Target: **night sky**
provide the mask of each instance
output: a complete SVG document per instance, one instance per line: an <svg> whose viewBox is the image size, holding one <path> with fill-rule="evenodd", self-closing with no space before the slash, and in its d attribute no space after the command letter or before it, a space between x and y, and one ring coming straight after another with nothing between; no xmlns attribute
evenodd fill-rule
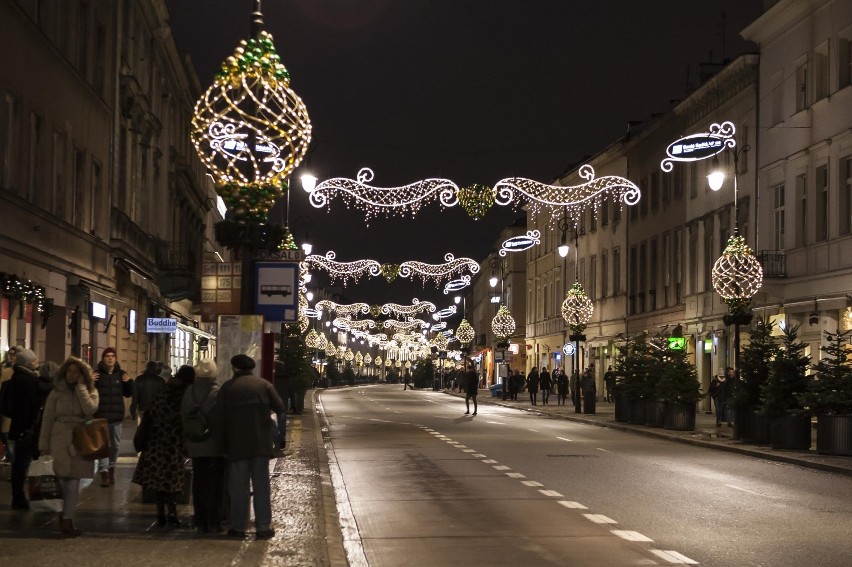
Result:
<svg viewBox="0 0 852 567"><path fill-rule="evenodd" d="M622 137L629 122L663 112L697 85L698 63L717 62L757 48L739 38L739 31L761 14L761 0L318 0L266 0L263 4L265 27L273 36L278 53L291 74L291 87L306 103L313 126L313 142L303 166L319 178L354 177L362 166L375 170L374 186L396 186L428 177L447 177L462 187L475 182L490 185L504 177L521 176L549 183L572 165ZM298 241L304 240L304 217L310 218L309 237L317 254L334 249L340 262L372 257L381 263L413 260L440 264L446 252L481 260L491 251L500 230L513 222L520 212L496 205L483 220L473 222L460 206L445 210L433 204L414 218L373 221L365 228L363 213L339 200L331 202L331 213L311 207L299 183L292 184L290 224ZM193 60L202 85L206 90L220 64L250 32L251 0L167 0L176 44ZM440 291L376 278L348 288L349 301L408 303L414 296L435 301L441 308L450 302Z"/></svg>

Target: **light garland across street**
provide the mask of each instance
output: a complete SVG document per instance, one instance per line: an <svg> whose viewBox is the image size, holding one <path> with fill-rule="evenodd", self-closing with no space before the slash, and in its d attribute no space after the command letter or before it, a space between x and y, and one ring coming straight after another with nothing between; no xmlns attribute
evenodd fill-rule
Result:
<svg viewBox="0 0 852 567"><path fill-rule="evenodd" d="M411 307L395 303L387 303L381 306L381 313L388 315L392 314L398 316L408 316L423 312L436 312L436 307L434 303L427 301L421 301L417 298L413 298Z"/></svg>
<svg viewBox="0 0 852 567"><path fill-rule="evenodd" d="M445 262L441 264L430 264L423 262L411 260L398 265L394 264L381 264L375 260L365 259L348 262L337 262L335 251L330 251L323 255L310 255L305 258L305 263L312 268L318 268L327 271L333 283L340 278L345 286L350 278L357 282L363 276L368 275L372 277L383 276L391 283L396 277L408 278L415 276L421 278L424 284L429 280L433 280L437 286L445 279L450 279L466 271L473 275L480 270L479 264L471 258L462 257L457 259L451 252L444 255Z"/></svg>
<svg viewBox="0 0 852 567"><path fill-rule="evenodd" d="M332 312L342 316L355 316L359 314L368 314L370 310L370 306L365 303L355 303L346 305L338 304L330 300L321 300L316 303L316 310Z"/></svg>

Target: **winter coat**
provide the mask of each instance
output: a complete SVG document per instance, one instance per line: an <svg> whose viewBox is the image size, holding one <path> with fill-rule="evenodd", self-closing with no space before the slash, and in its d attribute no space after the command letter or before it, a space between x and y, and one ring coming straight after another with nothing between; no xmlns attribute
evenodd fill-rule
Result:
<svg viewBox="0 0 852 567"><path fill-rule="evenodd" d="M478 374L474 371L470 370L464 373L464 386L466 394L473 396L477 395L480 380Z"/></svg>
<svg viewBox="0 0 852 567"><path fill-rule="evenodd" d="M9 438L16 441L22 432L33 430L38 426L39 411L42 405L42 394L39 386L37 372L27 367L15 365L12 377L6 384L6 390L2 398L2 405L0 411L4 416L11 418L11 423L9 431Z"/></svg>
<svg viewBox="0 0 852 567"><path fill-rule="evenodd" d="M557 379L557 390L559 395L567 395L568 391L568 377L564 372L560 372Z"/></svg>
<svg viewBox="0 0 852 567"><path fill-rule="evenodd" d="M99 394L99 406L95 417L107 419L109 423L118 423L123 421L125 413L124 398L133 396L133 380L123 382L121 378L124 373L117 362L110 374L103 362L99 362L97 369L99 376L95 383Z"/></svg>
<svg viewBox="0 0 852 567"><path fill-rule="evenodd" d="M214 434L218 436L229 462L234 462L259 457L273 457L272 423L270 412L284 413L284 404L269 382L252 375L250 371L239 371L228 381L220 389L214 411Z"/></svg>
<svg viewBox="0 0 852 567"><path fill-rule="evenodd" d="M542 390L549 390L552 388L553 384L550 374L546 370L541 372L539 376L539 380L540 386Z"/></svg>
<svg viewBox="0 0 852 567"><path fill-rule="evenodd" d="M594 376L591 372L587 371L582 375L580 386L583 392L587 394L596 393L596 384Z"/></svg>
<svg viewBox="0 0 852 567"><path fill-rule="evenodd" d="M97 389L90 390L83 384L70 385L63 379L58 379L45 404L39 441L40 451L53 457L55 474L59 477L68 478L93 478L93 463L79 456L73 446L73 431L76 425L88 420L98 408L99 398Z"/></svg>
<svg viewBox="0 0 852 567"><path fill-rule="evenodd" d="M536 369L534 369L527 375L527 388L529 393L533 394L538 392L539 384L539 375Z"/></svg>
<svg viewBox="0 0 852 567"><path fill-rule="evenodd" d="M208 420L208 423L212 424L217 396L220 389L215 377L209 378L196 377L194 383L187 388L184 394L181 406L181 415L186 416L194 409L197 403ZM223 457L224 451L217 435L211 435L207 440L200 442L193 442L185 439L185 444L188 455L192 458L205 457Z"/></svg>
<svg viewBox="0 0 852 567"><path fill-rule="evenodd" d="M14 372L14 368L11 366L3 366L0 372L0 405L1 403L6 391L8 382L11 378ZM4 416L0 416L0 430L4 433L8 433L11 425L11 418Z"/></svg>
<svg viewBox="0 0 852 567"><path fill-rule="evenodd" d="M182 401L188 385L182 381L172 379L155 394L152 405L144 418L151 420L150 436L146 450L141 453L132 481L150 490L173 493L182 492L184 488L185 449L181 416Z"/></svg>
<svg viewBox="0 0 852 567"><path fill-rule="evenodd" d="M152 406L154 395L167 381L155 371L153 372L146 372L140 375L134 380L133 387L133 396L130 408L130 413L135 416L138 410L144 412L149 410Z"/></svg>

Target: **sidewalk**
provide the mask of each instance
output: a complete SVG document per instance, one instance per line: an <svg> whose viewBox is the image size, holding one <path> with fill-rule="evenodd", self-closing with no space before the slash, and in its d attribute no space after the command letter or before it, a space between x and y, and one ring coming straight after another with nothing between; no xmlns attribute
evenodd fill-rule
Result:
<svg viewBox="0 0 852 567"><path fill-rule="evenodd" d="M519 394L518 401L504 400L500 397L492 397L489 389L480 389L477 402L513 408L551 418L561 419L624 431L642 435L711 448L845 475L852 476L852 457L830 456L816 454L816 429L812 431L812 447L809 451L775 450L766 445L756 445L743 443L732 439L733 429L724 425L720 428L715 428L715 416L699 411L696 415L696 431L676 431L619 422L615 422L615 411L613 403L598 401L595 415L576 413L570 398L564 406L556 405L556 395L551 395L548 405L542 405L540 393L537 406L531 406L528 393ZM464 393L442 390L447 394L457 397L464 398Z"/></svg>

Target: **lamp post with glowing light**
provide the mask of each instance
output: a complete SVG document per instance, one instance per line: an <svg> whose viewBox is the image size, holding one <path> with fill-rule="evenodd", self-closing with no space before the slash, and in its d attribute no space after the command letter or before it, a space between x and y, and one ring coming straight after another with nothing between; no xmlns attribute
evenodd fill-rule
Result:
<svg viewBox="0 0 852 567"><path fill-rule="evenodd" d="M575 245L575 281L568 292L561 306L561 315L570 329L569 340L575 343L572 365L573 369L571 382L572 386L572 397L575 408L575 413L580 413L582 409L582 401L579 388L581 367L580 362L580 341L585 342L586 338L584 331L593 314L593 305L579 281L579 237L582 231L575 225L573 229ZM563 231L563 243L565 240L565 234L568 230L567 219L563 218L566 222Z"/></svg>

